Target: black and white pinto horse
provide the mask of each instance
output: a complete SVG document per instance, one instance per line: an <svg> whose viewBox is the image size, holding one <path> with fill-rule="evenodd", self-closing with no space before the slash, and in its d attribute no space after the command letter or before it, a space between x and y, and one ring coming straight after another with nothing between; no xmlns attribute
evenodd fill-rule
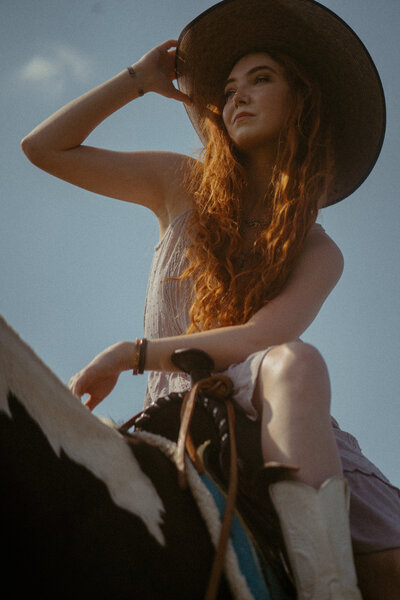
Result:
<svg viewBox="0 0 400 600"><path fill-rule="evenodd" d="M156 427L151 434L140 426L131 434L123 434L88 411L5 322L0 317L0 422L2 578L3 591L9 585L12 598L33 597L59 599L156 600L203 599L206 593L220 528L217 502L190 460L186 458L188 487L184 489L179 485L174 458L176 435L160 435ZM226 550L224 572L220 579L217 598L243 600L281 600L295 597L290 578L279 565L279 550L271 527L271 545L268 539L268 520L247 495L238 493L246 519L238 519L238 523L247 523L246 531L264 531L262 540L253 535L239 538L239 550L231 539ZM210 447L220 439L221 419L215 426L215 408L210 412L196 407L195 419L212 431ZM166 424L165 416L160 408L159 423ZM250 564L250 576L246 571L246 562ZM181 398L175 398L177 408Z"/></svg>

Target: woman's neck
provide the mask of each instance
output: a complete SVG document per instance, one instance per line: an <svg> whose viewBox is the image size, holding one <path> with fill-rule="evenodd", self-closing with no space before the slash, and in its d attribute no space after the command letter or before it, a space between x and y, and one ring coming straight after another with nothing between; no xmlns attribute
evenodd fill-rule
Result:
<svg viewBox="0 0 400 600"><path fill-rule="evenodd" d="M247 216L256 216L260 211L264 213L265 201L265 196L272 177L273 169L273 163L271 159L267 157L258 157L247 161L246 167L247 181L247 185L243 195L243 207L245 207Z"/></svg>

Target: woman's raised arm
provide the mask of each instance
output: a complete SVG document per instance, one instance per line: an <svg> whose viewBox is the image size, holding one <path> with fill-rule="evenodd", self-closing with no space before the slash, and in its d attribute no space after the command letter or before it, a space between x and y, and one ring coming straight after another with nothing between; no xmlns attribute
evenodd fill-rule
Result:
<svg viewBox="0 0 400 600"><path fill-rule="evenodd" d="M151 50L133 65L133 74L126 69L106 82L69 103L39 125L21 141L22 149L32 163L50 173L73 184L103 195L147 206L157 214L165 212L165 188L171 189L171 182L179 179L175 175L188 159L180 155L163 152L119 152L82 145L91 132L104 120L113 113L142 94L151 91L179 101L190 102L188 97L174 87L173 82L175 78L175 40L170 40Z"/></svg>

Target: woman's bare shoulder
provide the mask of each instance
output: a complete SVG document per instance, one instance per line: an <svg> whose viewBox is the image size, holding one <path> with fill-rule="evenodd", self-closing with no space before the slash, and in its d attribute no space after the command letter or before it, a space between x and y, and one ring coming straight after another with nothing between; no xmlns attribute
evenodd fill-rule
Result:
<svg viewBox="0 0 400 600"><path fill-rule="evenodd" d="M344 258L341 250L337 244L333 239L320 224L316 224L312 229L307 240L305 248L305 253L309 255L314 260L319 262L326 271L326 274L336 281L339 279L343 271L344 265Z"/></svg>

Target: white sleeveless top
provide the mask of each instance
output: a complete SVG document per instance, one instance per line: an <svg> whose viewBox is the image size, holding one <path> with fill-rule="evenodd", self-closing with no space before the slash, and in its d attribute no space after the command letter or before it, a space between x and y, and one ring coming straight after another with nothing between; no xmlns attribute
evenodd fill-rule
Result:
<svg viewBox="0 0 400 600"><path fill-rule="evenodd" d="M189 278L182 281L168 281L168 278L177 277L182 274L186 266L185 251L187 247L187 230L191 209L176 218L169 226L160 242L156 245L148 282L145 306L144 323L144 334L147 339L154 339L185 334L190 324L189 311L193 299L191 284ZM269 347L250 356L241 365L231 365L225 373L229 375L233 381L235 389L234 399L241 405L250 418L256 418L257 414L252 406L251 401L260 363ZM182 373L149 371L144 404L144 409L158 398L173 392L181 392L187 390L190 384L190 377ZM322 229L320 225L313 226Z"/></svg>
<svg viewBox="0 0 400 600"><path fill-rule="evenodd" d="M169 226L160 242L156 245L150 271L147 289L144 318L144 334L146 338L151 339L180 335L185 333L190 324L188 311L192 303L190 280L186 279L182 281L165 281L171 277L177 277L182 274L186 265L185 252L187 245L187 228L191 209L176 218ZM178 392L188 389L191 380L187 374L149 371L147 387L144 406L145 408L159 397L164 396L173 391Z"/></svg>

